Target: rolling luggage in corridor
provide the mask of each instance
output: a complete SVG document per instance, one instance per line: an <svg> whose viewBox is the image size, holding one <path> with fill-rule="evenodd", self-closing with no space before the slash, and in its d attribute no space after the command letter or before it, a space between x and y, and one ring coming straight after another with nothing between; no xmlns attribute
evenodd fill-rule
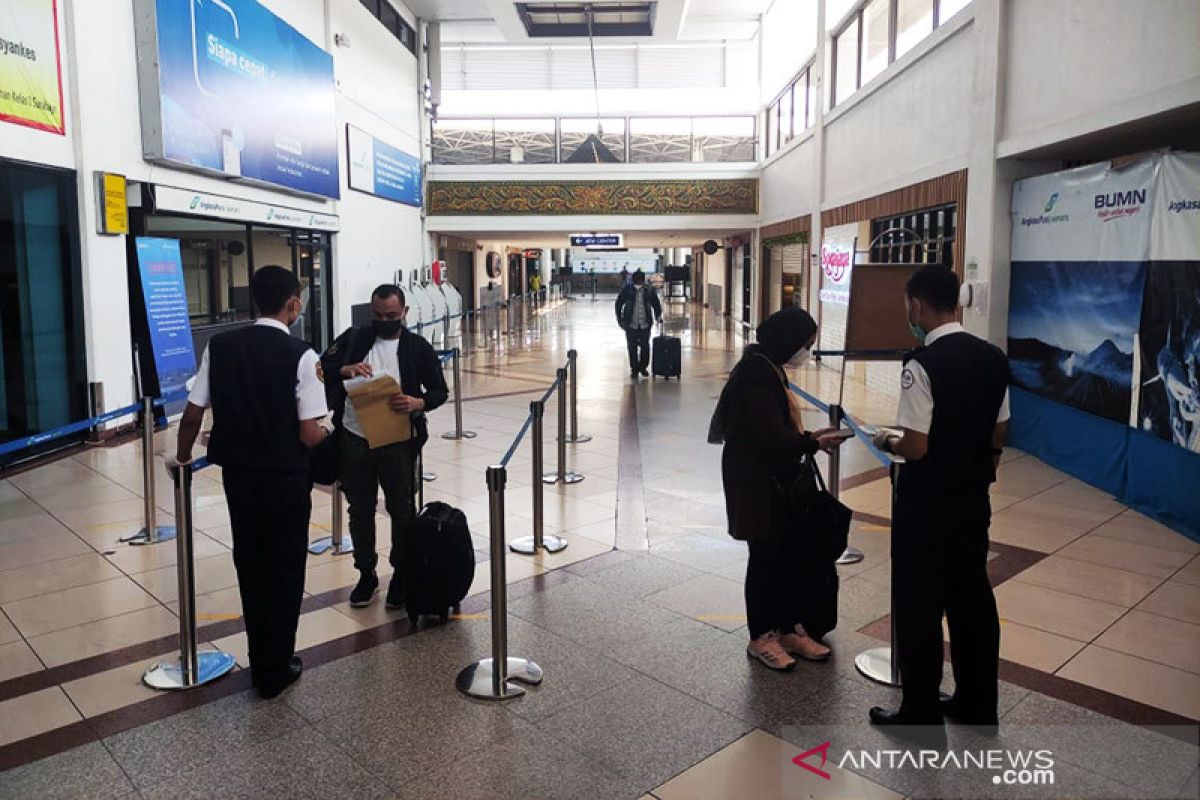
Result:
<svg viewBox="0 0 1200 800"><path fill-rule="evenodd" d="M653 338L651 350L651 371L653 376L679 379L681 375L681 342L680 338L662 335Z"/></svg>
<svg viewBox="0 0 1200 800"><path fill-rule="evenodd" d="M411 622L415 623L420 615L437 615L444 622L466 595L474 578L475 566L475 553L466 518L462 511L441 502L431 502L424 507L413 522L405 546L404 559L407 596L405 605Z"/></svg>

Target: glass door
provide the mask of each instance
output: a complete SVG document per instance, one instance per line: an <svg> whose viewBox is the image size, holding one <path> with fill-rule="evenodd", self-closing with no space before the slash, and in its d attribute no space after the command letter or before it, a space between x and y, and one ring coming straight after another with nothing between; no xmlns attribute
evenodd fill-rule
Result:
<svg viewBox="0 0 1200 800"><path fill-rule="evenodd" d="M331 304L329 300L330 288L330 246L328 234L311 231L296 231L295 236L296 247L294 265L304 293L305 309L300 337L311 343L317 351L323 351L331 339L332 331Z"/></svg>

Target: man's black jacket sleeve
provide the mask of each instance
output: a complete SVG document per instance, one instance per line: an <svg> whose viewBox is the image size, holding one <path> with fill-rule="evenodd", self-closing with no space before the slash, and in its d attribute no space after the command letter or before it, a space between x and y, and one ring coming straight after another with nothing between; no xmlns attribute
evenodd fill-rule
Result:
<svg viewBox="0 0 1200 800"><path fill-rule="evenodd" d="M430 412L445 404L449 396L449 390L446 383L440 359L431 345L421 339L424 346L420 349L418 357L418 376L424 395L426 413Z"/></svg>

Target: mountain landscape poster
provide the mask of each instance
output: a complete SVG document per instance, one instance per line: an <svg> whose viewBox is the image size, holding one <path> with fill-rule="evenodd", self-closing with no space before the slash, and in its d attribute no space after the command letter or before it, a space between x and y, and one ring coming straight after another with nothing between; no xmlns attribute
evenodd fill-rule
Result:
<svg viewBox="0 0 1200 800"><path fill-rule="evenodd" d="M1026 261L1012 263L1008 351L1014 384L1029 391L1116 422L1128 423L1131 416L1135 336L1138 332L1146 274L1146 262L1082 262Z"/></svg>

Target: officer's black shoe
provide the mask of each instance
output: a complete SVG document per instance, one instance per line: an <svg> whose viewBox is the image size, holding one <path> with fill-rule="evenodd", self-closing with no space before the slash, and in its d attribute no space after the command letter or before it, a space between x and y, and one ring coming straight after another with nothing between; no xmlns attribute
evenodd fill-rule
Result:
<svg viewBox="0 0 1200 800"><path fill-rule="evenodd" d="M260 697L266 700L275 698L300 678L303 667L300 657L293 656L283 674L276 679L268 681L260 681L258 686Z"/></svg>
<svg viewBox="0 0 1200 800"><path fill-rule="evenodd" d="M362 572L359 581L350 594L350 606L354 608L362 608L370 605L378 591L379 581L375 572Z"/></svg>
<svg viewBox="0 0 1200 800"><path fill-rule="evenodd" d="M923 749L945 750L947 746L945 727L941 719L930 719L920 720L905 715L898 711L889 711L879 707L871 707L869 714L871 723L886 730L890 735L919 746Z"/></svg>
<svg viewBox="0 0 1200 800"><path fill-rule="evenodd" d="M406 599L406 593L402 580L399 575L393 574L389 584L385 602L386 608L392 610L398 609L404 606Z"/></svg>
<svg viewBox="0 0 1200 800"><path fill-rule="evenodd" d="M649 377L649 373L646 369L642 369L639 374L643 377Z"/></svg>
<svg viewBox="0 0 1200 800"><path fill-rule="evenodd" d="M944 717L971 728L976 732L984 736L993 737L998 736L998 718L996 714L981 714L958 708L953 698L940 699L940 705Z"/></svg>

